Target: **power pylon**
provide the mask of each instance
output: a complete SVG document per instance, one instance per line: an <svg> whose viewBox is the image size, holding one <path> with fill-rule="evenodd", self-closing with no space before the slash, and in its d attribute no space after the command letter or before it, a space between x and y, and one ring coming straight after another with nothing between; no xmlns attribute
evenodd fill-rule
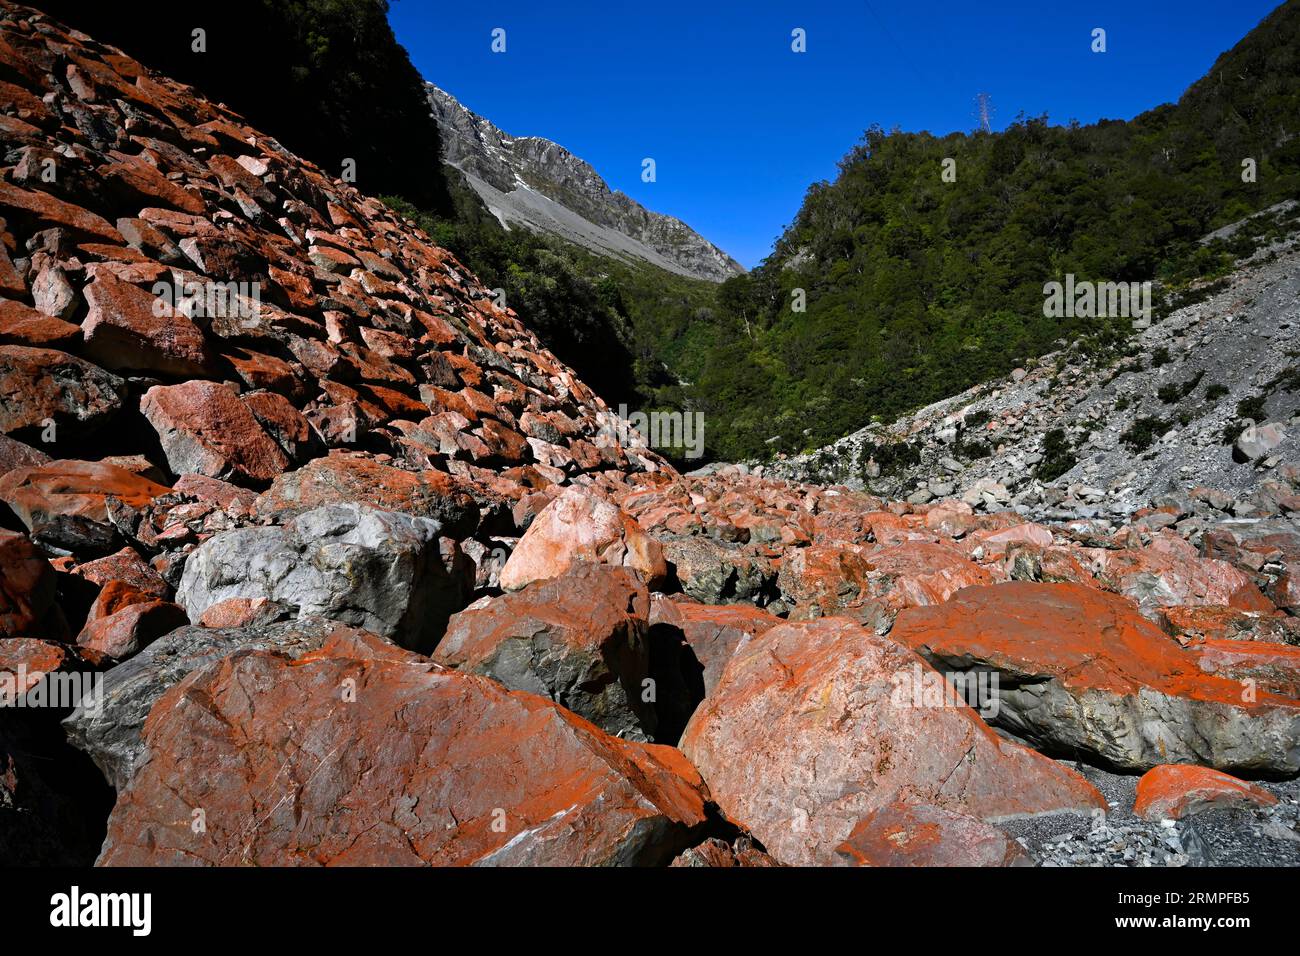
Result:
<svg viewBox="0 0 1300 956"><path fill-rule="evenodd" d="M991 132L991 122L994 111L990 94L983 92L979 92L975 98L977 109L977 113L980 129L985 132Z"/></svg>

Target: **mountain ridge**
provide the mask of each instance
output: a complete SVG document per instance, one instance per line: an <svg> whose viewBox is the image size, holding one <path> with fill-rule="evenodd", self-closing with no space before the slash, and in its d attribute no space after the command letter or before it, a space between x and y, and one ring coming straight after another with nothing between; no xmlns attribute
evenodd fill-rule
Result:
<svg viewBox="0 0 1300 956"><path fill-rule="evenodd" d="M598 253L645 261L677 274L719 282L746 271L733 259L677 218L648 210L620 191L611 189L594 167L563 146L541 136L511 136L444 90L426 81L425 90L433 116L442 132L443 160L461 172L475 192L503 226L522 225L535 231L555 235Z"/></svg>

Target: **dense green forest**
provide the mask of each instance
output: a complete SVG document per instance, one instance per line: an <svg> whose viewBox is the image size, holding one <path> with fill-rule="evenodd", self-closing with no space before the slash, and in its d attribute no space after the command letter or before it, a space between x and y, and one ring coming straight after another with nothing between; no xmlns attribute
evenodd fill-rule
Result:
<svg viewBox="0 0 1300 956"><path fill-rule="evenodd" d="M501 227L438 154L438 132L423 99L419 77L387 25L385 0L230 0L209 30L207 55L190 52L191 17L172 4L148 0L129 19L111 6L47 0L49 12L224 101L288 146L331 169L346 155L358 158L358 186L407 213L496 289L550 347L614 406L704 410L708 457L731 460L811 449L874 421L945 397L1053 349L1062 340L1087 335L1097 348L1115 348L1127 331L1128 320L1047 319L1043 314L1043 284L1070 274L1097 281L1156 280L1175 298L1195 279L1224 273L1233 261L1230 244L1199 245L1205 232L1300 192L1300 2L1287 0L1172 105L1161 106L1132 120L1051 126L1047 117L1021 117L1003 132L932 134L870 128L841 161L835 181L812 184L797 215L760 268L717 286L592 254L557 240ZM1254 182L1243 181L1243 160L1254 161ZM944 181L946 159L956 179Z"/></svg>

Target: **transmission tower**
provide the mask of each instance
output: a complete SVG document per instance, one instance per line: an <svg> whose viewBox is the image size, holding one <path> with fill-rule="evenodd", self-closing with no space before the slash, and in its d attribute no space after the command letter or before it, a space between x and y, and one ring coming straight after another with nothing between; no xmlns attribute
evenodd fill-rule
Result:
<svg viewBox="0 0 1300 956"><path fill-rule="evenodd" d="M991 132L991 122L994 111L990 94L983 92L979 92L975 98L977 108L976 113L979 123L979 128L985 132Z"/></svg>

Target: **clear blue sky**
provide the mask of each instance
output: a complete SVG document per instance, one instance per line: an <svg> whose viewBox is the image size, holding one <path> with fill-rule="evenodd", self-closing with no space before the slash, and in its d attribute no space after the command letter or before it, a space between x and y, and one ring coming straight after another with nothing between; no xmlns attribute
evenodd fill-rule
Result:
<svg viewBox="0 0 1300 956"><path fill-rule="evenodd" d="M872 124L941 133L974 127L974 95L983 89L992 95L995 128L1007 125L1019 113L1048 114L1051 123L1130 117L1178 95L1276 6L1273 0L1017 0L986 3L913 0L838 2L560 0L523 2L391 0L390 23L421 74L509 133L552 138L592 164L608 183L656 211L678 216L749 268L759 262L797 211L809 183L835 177L836 163ZM1106 28L1108 52L1094 55L1090 48L1093 27ZM657 183L640 181L642 158L656 159ZM791 52L791 30L806 29L807 53ZM491 53L491 31L506 29L506 53Z"/></svg>

